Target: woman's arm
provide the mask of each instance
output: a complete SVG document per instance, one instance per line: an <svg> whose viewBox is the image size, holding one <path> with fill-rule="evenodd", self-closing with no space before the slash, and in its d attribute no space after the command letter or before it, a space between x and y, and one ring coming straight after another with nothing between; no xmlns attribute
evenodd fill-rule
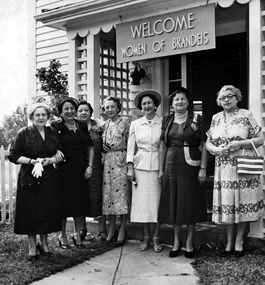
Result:
<svg viewBox="0 0 265 285"><path fill-rule="evenodd" d="M84 177L86 179L90 178L92 174L93 169L94 153L94 148L93 146L89 146L88 149L88 165L85 172Z"/></svg>
<svg viewBox="0 0 265 285"><path fill-rule="evenodd" d="M209 138L208 138L206 142L206 150L208 150L212 155L219 156L229 156L230 151L228 147L227 146L221 147L222 146L217 147L211 142Z"/></svg>
<svg viewBox="0 0 265 285"><path fill-rule="evenodd" d="M252 144L253 143L256 146L254 147L259 147L263 145L263 140L261 132L258 132L255 137L251 138L252 139L247 139L243 140L231 141L228 145L228 149L229 147L230 151L235 151L241 148L253 148ZM252 140L252 143L251 142Z"/></svg>
<svg viewBox="0 0 265 285"><path fill-rule="evenodd" d="M202 184L204 183L206 178L206 174L208 159L208 153L206 149L206 144L203 140L201 143L202 147L202 154L201 159L200 168L198 176L198 181L199 179L200 184Z"/></svg>
<svg viewBox="0 0 265 285"><path fill-rule="evenodd" d="M165 156L166 158L167 149L165 145L165 142L162 140L160 140L159 151L159 174L158 178L160 183L162 182L162 177L164 172Z"/></svg>

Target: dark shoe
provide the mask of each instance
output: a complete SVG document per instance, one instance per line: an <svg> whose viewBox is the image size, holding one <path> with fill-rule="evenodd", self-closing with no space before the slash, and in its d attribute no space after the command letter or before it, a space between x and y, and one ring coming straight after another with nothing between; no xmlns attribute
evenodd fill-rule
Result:
<svg viewBox="0 0 265 285"><path fill-rule="evenodd" d="M116 241L118 237L118 231L116 230L114 234L111 238L112 239L107 240L109 239L106 239L106 243L111 243Z"/></svg>
<svg viewBox="0 0 265 285"><path fill-rule="evenodd" d="M65 249L70 249L70 245L68 244L63 244L60 238L58 238L59 246L60 248Z"/></svg>
<svg viewBox="0 0 265 285"><path fill-rule="evenodd" d="M39 243L37 245L37 249L41 255L46 257L53 258L54 256L50 251L46 252L45 252Z"/></svg>
<svg viewBox="0 0 265 285"><path fill-rule="evenodd" d="M86 247L81 243L82 244L77 244L77 243L76 239L74 235L72 235L72 239L75 246L79 249L83 249Z"/></svg>
<svg viewBox="0 0 265 285"><path fill-rule="evenodd" d="M80 233L81 241L84 241L86 239L87 231L88 230L80 230Z"/></svg>
<svg viewBox="0 0 265 285"><path fill-rule="evenodd" d="M240 251L236 251L235 249L234 254L234 255L236 258L240 258L244 256L245 255L244 250L244 249Z"/></svg>
<svg viewBox="0 0 265 285"><path fill-rule="evenodd" d="M224 249L220 251L220 257L226 257L231 256L234 251L233 247L230 251L228 251Z"/></svg>
<svg viewBox="0 0 265 285"><path fill-rule="evenodd" d="M125 243L127 236L127 232L125 232L125 235L123 240L117 240L115 246L118 247L123 246Z"/></svg>
<svg viewBox="0 0 265 285"><path fill-rule="evenodd" d="M27 257L28 261L33 262L35 262L38 258L38 256L36 255L28 255L28 259Z"/></svg>
<svg viewBox="0 0 265 285"><path fill-rule="evenodd" d="M178 249L176 250L170 250L169 255L170 258L175 258L176 257L181 253L182 243L180 243L180 245Z"/></svg>
<svg viewBox="0 0 265 285"><path fill-rule="evenodd" d="M102 244L105 244L106 243L106 239L107 233L107 231L102 231L98 233L98 236L101 240ZM106 236L101 235L104 234L106 235Z"/></svg>
<svg viewBox="0 0 265 285"><path fill-rule="evenodd" d="M185 251L185 257L188 258L193 258L194 254L195 254L194 250L192 251Z"/></svg>

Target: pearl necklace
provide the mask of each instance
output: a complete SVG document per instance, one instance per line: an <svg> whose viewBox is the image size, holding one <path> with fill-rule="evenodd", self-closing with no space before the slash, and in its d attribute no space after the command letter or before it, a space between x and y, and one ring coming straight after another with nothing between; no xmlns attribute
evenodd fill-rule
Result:
<svg viewBox="0 0 265 285"><path fill-rule="evenodd" d="M65 122L65 124L68 128L70 130L74 130L72 131L76 132L77 128L76 124L74 122L74 125L68 124Z"/></svg>

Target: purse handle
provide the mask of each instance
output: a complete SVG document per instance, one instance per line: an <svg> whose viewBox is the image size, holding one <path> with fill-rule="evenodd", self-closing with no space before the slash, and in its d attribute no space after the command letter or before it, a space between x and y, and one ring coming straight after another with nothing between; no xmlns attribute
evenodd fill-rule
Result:
<svg viewBox="0 0 265 285"><path fill-rule="evenodd" d="M257 156L259 156L259 153L257 149L252 141L253 140L249 140L253 147ZM245 147L244 149L243 147L242 156L244 153Z"/></svg>

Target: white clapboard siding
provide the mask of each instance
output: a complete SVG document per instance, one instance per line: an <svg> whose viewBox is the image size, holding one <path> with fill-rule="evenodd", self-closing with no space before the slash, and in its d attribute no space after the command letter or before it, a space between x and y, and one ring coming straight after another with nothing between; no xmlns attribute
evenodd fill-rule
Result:
<svg viewBox="0 0 265 285"><path fill-rule="evenodd" d="M60 69L61 73L69 73L69 42L65 31L47 27L40 22L36 22L36 44L35 42L36 49L36 69L44 68L48 68L51 60L59 60L60 64L62 65ZM62 7L68 4L75 3L77 2L73 0L71 1L65 0L36 0L36 14L42 14L41 9L53 9L58 7ZM44 96L48 94L41 90L41 86L36 77L36 96Z"/></svg>

